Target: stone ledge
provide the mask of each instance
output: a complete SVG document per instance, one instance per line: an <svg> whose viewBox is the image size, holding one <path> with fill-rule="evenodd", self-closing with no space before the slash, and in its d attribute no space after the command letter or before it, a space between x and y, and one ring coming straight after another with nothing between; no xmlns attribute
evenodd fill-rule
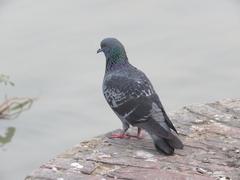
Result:
<svg viewBox="0 0 240 180"><path fill-rule="evenodd" d="M109 133L80 143L71 149L66 151L35 170L24 179L27 180L70 180L89 179L93 180L118 179L135 179L139 180L144 179L185 180L198 179L196 180L219 179L224 180L231 179L235 180L240 179L240 103L240 99L227 99L219 101L200 105L192 105L184 107L178 111L169 116L179 131L180 137L183 141L185 146L183 150L176 150L174 156L166 156L157 152L156 151L149 136L145 132L144 139L108 139ZM135 129L130 130L135 132Z"/></svg>

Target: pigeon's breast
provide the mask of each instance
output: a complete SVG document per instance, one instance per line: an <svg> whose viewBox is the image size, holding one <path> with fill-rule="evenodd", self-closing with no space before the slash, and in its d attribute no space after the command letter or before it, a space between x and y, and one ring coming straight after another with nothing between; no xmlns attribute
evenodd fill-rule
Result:
<svg viewBox="0 0 240 180"><path fill-rule="evenodd" d="M115 108L124 103L127 99L127 97L125 93L120 91L121 90L111 87L103 87L103 93L105 98L109 104L112 108Z"/></svg>
<svg viewBox="0 0 240 180"><path fill-rule="evenodd" d="M125 81L122 79L123 75L121 72L116 71L116 72L105 75L102 88L104 96L108 103L112 108L115 108L127 101L128 97L124 87L125 87Z"/></svg>

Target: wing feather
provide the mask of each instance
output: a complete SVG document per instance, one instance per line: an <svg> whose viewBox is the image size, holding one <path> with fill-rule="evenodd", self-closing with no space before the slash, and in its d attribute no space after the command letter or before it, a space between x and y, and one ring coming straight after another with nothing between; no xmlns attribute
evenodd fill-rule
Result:
<svg viewBox="0 0 240 180"><path fill-rule="evenodd" d="M103 92L106 99L110 106L117 114L125 119L130 124L134 126L149 126L149 128L152 128L159 133L159 135L165 138L170 138L171 134L170 128L176 131L176 130L166 114L157 95L154 90L152 85L145 75L142 73L133 77L124 75L118 75L120 74L113 75L109 78L105 78L103 86Z"/></svg>

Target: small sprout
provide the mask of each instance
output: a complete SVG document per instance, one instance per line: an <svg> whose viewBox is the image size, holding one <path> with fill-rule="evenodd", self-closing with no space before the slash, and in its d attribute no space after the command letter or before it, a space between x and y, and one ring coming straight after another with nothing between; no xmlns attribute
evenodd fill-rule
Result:
<svg viewBox="0 0 240 180"><path fill-rule="evenodd" d="M14 86L14 83L11 81L10 80L9 76L2 74L0 74L0 83L3 83L4 85L8 85L8 84L12 86Z"/></svg>

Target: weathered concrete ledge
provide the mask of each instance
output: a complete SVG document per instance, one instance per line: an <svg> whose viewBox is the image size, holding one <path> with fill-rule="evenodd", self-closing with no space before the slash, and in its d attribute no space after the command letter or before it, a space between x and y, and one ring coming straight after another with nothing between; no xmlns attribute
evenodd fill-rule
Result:
<svg viewBox="0 0 240 180"><path fill-rule="evenodd" d="M139 180L144 179L150 180L154 179L175 180L184 180L197 179L201 180L214 179L226 179L240 180L240 99L226 99L217 102L209 103L202 105L192 105L184 107L170 116L178 130L185 146L183 150L176 150L174 156L166 156L157 152L147 134L141 140L133 139L126 140L124 139L108 139L109 134L91 139L91 140L82 142L71 149L63 153L46 163L26 177L26 180L70 180L89 179L93 180L118 179L135 179Z"/></svg>

